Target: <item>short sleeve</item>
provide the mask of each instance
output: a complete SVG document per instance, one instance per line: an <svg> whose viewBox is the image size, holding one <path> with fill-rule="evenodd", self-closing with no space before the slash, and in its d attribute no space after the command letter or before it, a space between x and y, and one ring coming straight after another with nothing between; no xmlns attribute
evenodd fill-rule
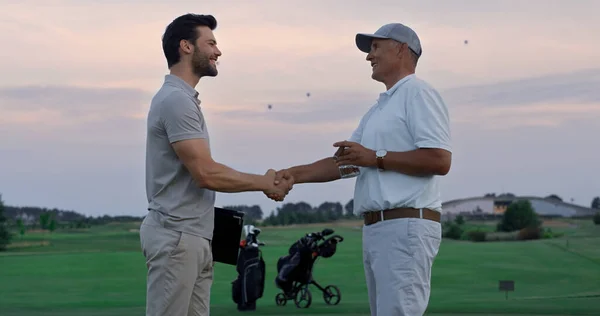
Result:
<svg viewBox="0 0 600 316"><path fill-rule="evenodd" d="M207 138L207 134L205 130L205 124L203 116L200 110L194 101L190 99L187 95L175 92L166 97L161 111L161 118L163 122L166 133L170 143L187 139L200 138Z"/></svg>
<svg viewBox="0 0 600 316"><path fill-rule="evenodd" d="M416 94L412 101L408 103L407 110L407 121L410 132L413 137L416 148L440 148L451 152L451 135L448 109L445 103L439 94L434 89L423 89Z"/></svg>

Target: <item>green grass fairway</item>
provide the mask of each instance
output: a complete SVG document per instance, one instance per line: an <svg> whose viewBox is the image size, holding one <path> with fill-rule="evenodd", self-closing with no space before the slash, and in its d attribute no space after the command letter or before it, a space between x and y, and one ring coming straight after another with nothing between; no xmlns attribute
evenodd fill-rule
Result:
<svg viewBox="0 0 600 316"><path fill-rule="evenodd" d="M498 242L478 243L444 240L433 270L432 293L428 315L600 315L600 228L585 220L577 225L552 228L566 233L560 239L525 242ZM57 232L53 234L31 232L15 240L13 246L8 252L0 253L0 316L73 316L78 315L95 316L144 315L145 293L145 263L140 250L137 224L114 224L76 232ZM358 223L277 228L265 227L260 239L268 244L262 249L267 266L267 280L263 298L258 301L256 315L337 315L360 316L369 315L369 311L361 257L361 232ZM310 309L297 309L292 300L282 307L275 306L275 295L279 292L274 283L277 259L286 253L291 243L307 232L319 230L326 227L332 227L345 238L332 258L319 260L315 266L314 277L322 285L335 284L341 289L342 299L338 306L326 306L319 289L311 287L313 300ZM231 283L235 277L235 267L217 263L215 267L215 280L212 292L212 316L239 314L231 297ZM515 292L509 293L507 301L504 293L498 291L498 280L515 280Z"/></svg>

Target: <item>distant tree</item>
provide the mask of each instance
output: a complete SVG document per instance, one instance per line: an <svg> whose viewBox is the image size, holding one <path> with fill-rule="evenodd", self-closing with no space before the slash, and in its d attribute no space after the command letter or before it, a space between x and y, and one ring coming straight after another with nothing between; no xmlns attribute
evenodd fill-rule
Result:
<svg viewBox="0 0 600 316"><path fill-rule="evenodd" d="M20 218L18 218L16 222L17 226L19 230L19 235L20 233L21 239L24 235L26 230L26 228L22 219Z"/></svg>
<svg viewBox="0 0 600 316"><path fill-rule="evenodd" d="M266 226L271 225L286 225L299 224L322 223L327 223L339 220L347 217L348 213L348 207L346 207L346 214L344 214L344 208L340 202L324 202L317 207L314 207L305 202L299 202L297 203L286 203L279 207L261 223Z"/></svg>
<svg viewBox="0 0 600 316"><path fill-rule="evenodd" d="M594 215L593 220L596 225L600 225L600 212L598 212Z"/></svg>
<svg viewBox="0 0 600 316"><path fill-rule="evenodd" d="M552 194L548 196L547 195L546 199L550 199L557 200L562 202L563 200L562 198L555 194Z"/></svg>
<svg viewBox="0 0 600 316"><path fill-rule="evenodd" d="M540 227L541 223L529 200L517 200L519 201L512 202L504 213L501 220L497 228L499 231L510 232L520 230L527 227Z"/></svg>
<svg viewBox="0 0 600 316"><path fill-rule="evenodd" d="M344 214L343 207L340 202L325 202L323 203L317 207L317 213L322 213L328 221L333 221L342 218Z"/></svg>
<svg viewBox="0 0 600 316"><path fill-rule="evenodd" d="M53 216L50 220L50 221L48 225L48 229L51 233L52 232L56 229L57 223L56 219Z"/></svg>
<svg viewBox="0 0 600 316"><path fill-rule="evenodd" d="M39 222L42 230L43 229L47 229L50 221L51 213L47 211L45 211L39 215Z"/></svg>
<svg viewBox="0 0 600 316"><path fill-rule="evenodd" d="M600 197L596 197L592 200L591 204L591 208L594 209L600 209Z"/></svg>
<svg viewBox="0 0 600 316"><path fill-rule="evenodd" d="M456 224L460 226L464 224L465 222L464 217L462 215L458 215L455 219L454 221Z"/></svg>
<svg viewBox="0 0 600 316"><path fill-rule="evenodd" d="M447 220L449 221L444 222L442 226L442 236L445 238L454 239L456 240L460 239L464 231L463 228L454 221L453 221Z"/></svg>
<svg viewBox="0 0 600 316"><path fill-rule="evenodd" d="M487 193L483 196L486 197L496 197L496 194L494 193Z"/></svg>
<svg viewBox="0 0 600 316"><path fill-rule="evenodd" d="M455 239L457 240L462 238L462 236L465 230L464 230L463 226L465 222L464 216L458 214L453 221L449 220L445 221L442 225L442 235L444 238Z"/></svg>
<svg viewBox="0 0 600 316"><path fill-rule="evenodd" d="M12 239L12 235L9 230L8 227L7 223L7 219L4 214L5 208L4 210L4 205L1 194L0 196L0 251L4 251L10 243Z"/></svg>
<svg viewBox="0 0 600 316"><path fill-rule="evenodd" d="M80 228L87 228L88 226L87 220L85 219L81 219L76 222L76 226L75 227L79 229Z"/></svg>
<svg viewBox="0 0 600 316"><path fill-rule="evenodd" d="M346 203L344 207L345 211L345 216L348 218L354 218L355 216L353 211L354 202L352 198L348 203Z"/></svg>
<svg viewBox="0 0 600 316"><path fill-rule="evenodd" d="M503 193L498 195L497 197L507 197L512 198L516 197L516 195L512 193L506 192L508 193Z"/></svg>
<svg viewBox="0 0 600 316"><path fill-rule="evenodd" d="M278 219L275 215L275 212L273 212L268 216L267 216L263 222L263 225L270 226L274 226L278 225Z"/></svg>
<svg viewBox="0 0 600 316"><path fill-rule="evenodd" d="M316 210L308 203L304 202L299 202L294 204L290 202L287 206L291 207L285 210L292 211L296 211L300 213L315 213Z"/></svg>
<svg viewBox="0 0 600 316"><path fill-rule="evenodd" d="M61 210L54 208L52 209L28 206L24 207L16 207L5 205L5 215L7 218L15 220L19 217L24 216L38 218L41 213L48 212L54 213L56 215L60 215L61 220L68 222L74 221L87 217L83 215L73 211Z"/></svg>

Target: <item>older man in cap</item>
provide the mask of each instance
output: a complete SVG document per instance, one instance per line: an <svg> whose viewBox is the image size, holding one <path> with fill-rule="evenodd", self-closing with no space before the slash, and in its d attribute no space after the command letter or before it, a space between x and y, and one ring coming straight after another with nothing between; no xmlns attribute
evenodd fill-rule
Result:
<svg viewBox="0 0 600 316"><path fill-rule="evenodd" d="M277 172L279 177L293 176L295 184L333 181L342 178L338 166L357 165L360 172L357 177L354 195L354 212L364 217L363 238L363 260L368 291L371 315L384 316L423 315L427 308L430 295L431 270L442 240L441 215L441 202L439 184L440 176L448 174L451 164L451 141L447 106L436 90L424 81L416 77L415 71L422 49L419 38L411 28L396 22L383 26L373 34L356 34L356 45L366 56L372 67L372 78L384 84L386 89L363 117L348 141L337 142L333 145L340 148L336 158L329 157L307 165L297 166Z"/></svg>

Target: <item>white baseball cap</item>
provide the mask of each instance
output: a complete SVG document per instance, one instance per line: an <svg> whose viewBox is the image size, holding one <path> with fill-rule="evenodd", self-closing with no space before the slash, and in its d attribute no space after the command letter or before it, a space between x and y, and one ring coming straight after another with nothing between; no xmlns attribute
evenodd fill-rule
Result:
<svg viewBox="0 0 600 316"><path fill-rule="evenodd" d="M356 45L362 52L369 53L371 49L371 43L374 38L383 39L391 39L402 43L406 43L411 50L418 56L421 56L422 50L420 40L415 31L411 29L411 28L400 23L392 23L381 26L374 34L362 33L358 33L356 36Z"/></svg>

